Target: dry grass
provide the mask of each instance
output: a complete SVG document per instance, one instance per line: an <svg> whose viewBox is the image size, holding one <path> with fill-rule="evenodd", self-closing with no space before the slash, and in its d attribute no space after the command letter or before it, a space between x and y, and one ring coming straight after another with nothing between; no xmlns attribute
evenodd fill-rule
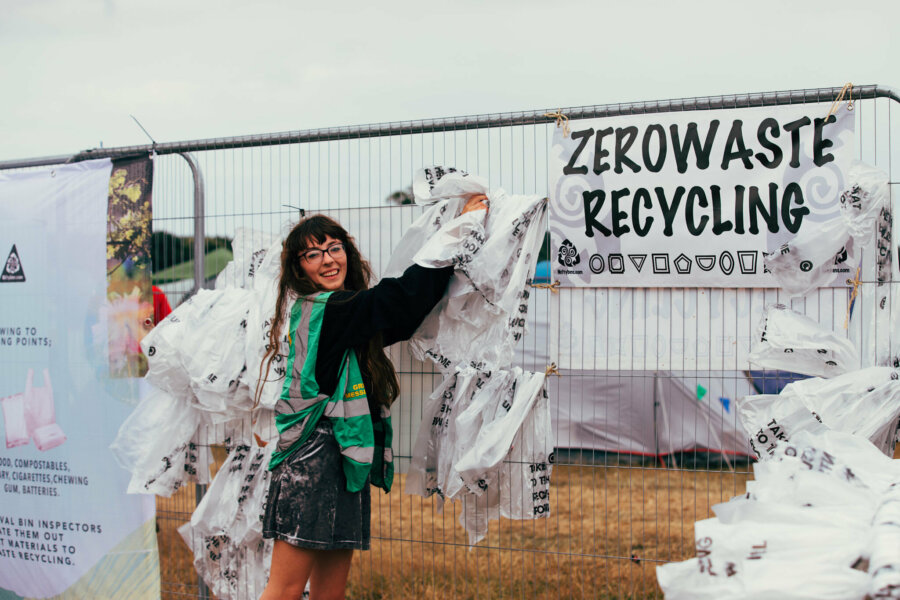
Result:
<svg viewBox="0 0 900 600"><path fill-rule="evenodd" d="M747 474L716 471L600 466L555 466L551 491L551 518L523 522L504 520L492 522L488 537L470 551L463 528L458 523L460 505L450 504L438 515L435 501L402 494L403 476L397 478L393 494L385 495L373 488L372 551L356 553L347 597L357 599L482 598L527 598L531 600L566 598L662 598L655 579L655 566L661 562L684 559L692 555L693 522L712 515L710 506L743 492ZM159 499L160 551L164 598L196 597L197 577L191 565L192 557L174 529L190 517L195 495L190 487L169 499ZM640 563L630 558L635 553Z"/></svg>

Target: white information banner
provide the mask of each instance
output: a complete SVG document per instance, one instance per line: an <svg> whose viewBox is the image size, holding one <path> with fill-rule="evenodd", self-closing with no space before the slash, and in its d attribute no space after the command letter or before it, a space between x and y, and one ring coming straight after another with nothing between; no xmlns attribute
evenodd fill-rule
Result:
<svg viewBox="0 0 900 600"><path fill-rule="evenodd" d="M846 175L854 149L854 114L844 108L826 119L831 103L651 114L572 121L570 136L564 137L562 128L556 128L549 156L551 191L552 276L566 287L775 287L774 278L764 271L763 253L776 251L803 229L839 216L839 195L846 187ZM845 265L847 250L837 255L833 285L843 285L854 266Z"/></svg>
<svg viewBox="0 0 900 600"><path fill-rule="evenodd" d="M4 438L0 451L0 598L158 598L160 589L155 530L154 497L125 495L128 473L115 464L108 447L125 417L138 397L138 380L110 380L105 309L107 302L107 207L111 161L99 160L19 173L0 173L0 397Z"/></svg>

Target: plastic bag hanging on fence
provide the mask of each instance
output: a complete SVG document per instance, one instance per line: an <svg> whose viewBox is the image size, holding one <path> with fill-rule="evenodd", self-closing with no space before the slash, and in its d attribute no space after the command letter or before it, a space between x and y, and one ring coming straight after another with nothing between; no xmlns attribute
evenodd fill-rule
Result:
<svg viewBox="0 0 900 600"><path fill-rule="evenodd" d="M280 238L276 235L249 228L239 227L235 231L232 243L232 252L233 258L216 278L215 289L235 288L253 289L255 277L269 250L274 244L278 244L278 253L280 253Z"/></svg>
<svg viewBox="0 0 900 600"><path fill-rule="evenodd" d="M265 587L269 562L266 557L271 551L271 541L262 540L262 517L268 486L269 473L267 466L273 447L260 448L251 442L243 441L234 446L188 523L178 530L194 552L197 571L214 593L221 598L244 599L257 599Z"/></svg>
<svg viewBox="0 0 900 600"><path fill-rule="evenodd" d="M199 421L199 412L185 401L177 399L165 391L152 388L122 424L110 448L118 463L133 474L128 487L128 493L148 493L168 497L177 490L189 475L185 470L192 438L195 434Z"/></svg>
<svg viewBox="0 0 900 600"><path fill-rule="evenodd" d="M478 194L486 194L488 190L488 181L482 178L451 167L433 165L417 170L413 176L413 193L416 204L423 205L431 204L441 199L456 198Z"/></svg>
<svg viewBox="0 0 900 600"><path fill-rule="evenodd" d="M790 396L772 395L751 395L738 400L738 413L743 427L749 436L750 447L758 458L764 459L773 456L776 448L780 442L788 442L797 431L810 431L817 432L825 429L820 420L814 415L796 398Z"/></svg>
<svg viewBox="0 0 900 600"><path fill-rule="evenodd" d="M271 540L261 540L255 544L243 545L233 544L229 535L223 534L204 536L194 532L189 521L177 529L179 533L194 555L194 568L213 594L221 600L255 600L260 597L267 583L273 544Z"/></svg>
<svg viewBox="0 0 900 600"><path fill-rule="evenodd" d="M830 428L864 437L888 455L892 450L892 440L900 415L900 371L886 367L870 367L841 375L827 380L816 378L794 382L785 387L780 396L794 396Z"/></svg>
<svg viewBox="0 0 900 600"><path fill-rule="evenodd" d="M493 417L482 426L474 443L453 466L470 490L479 490L479 481L483 480L487 472L495 468L509 453L513 442L539 398L545 394L544 387L546 377L544 373L524 372L515 366L512 370L513 376L510 387L498 398L499 405Z"/></svg>
<svg viewBox="0 0 900 600"><path fill-rule="evenodd" d="M861 329L861 344L864 365L872 365L900 367L900 341L888 333L900 329L900 292L892 274L892 226L892 211L887 174L863 163L854 163L851 167L850 180L855 183L841 195L841 207L851 213L855 212L866 217L860 225L859 238L868 241L874 240L874 251L863 261L851 323L858 325L851 330Z"/></svg>
<svg viewBox="0 0 900 600"><path fill-rule="evenodd" d="M836 280L835 265L846 265L847 269L842 281L855 270L860 258L858 246L851 237L849 224L843 218L836 218L825 222L805 225L798 235L777 249L764 255L765 268L776 278L780 287L792 297L804 296L821 287L826 287Z"/></svg>
<svg viewBox="0 0 900 600"><path fill-rule="evenodd" d="M246 369L242 375L242 380L252 395L256 393L257 387L261 383L259 406L269 409L273 408L281 393L286 373L289 344L290 319L286 314L282 321L282 329L279 339L279 346L268 369L264 359L270 342L269 337L277 300L277 287L254 291L255 300L247 316L247 336L244 351ZM288 296L285 303L288 311L294 300L293 296Z"/></svg>
<svg viewBox="0 0 900 600"><path fill-rule="evenodd" d="M416 358L423 360L427 357L436 362L445 370L462 361L485 371L508 367L512 362L514 345L524 333L529 293L526 284L534 268L546 225L546 200L538 197L507 197L499 190L487 216L484 243L470 263L459 266L450 283L447 294L425 319L410 341L410 350Z"/></svg>
<svg viewBox="0 0 900 600"><path fill-rule="evenodd" d="M427 497L437 493L443 497L439 479L439 464L441 452L451 452L451 443L448 437L450 419L457 394L458 377L456 372L443 379L441 383L432 393L422 410L422 420L419 426L412 457L404 489L405 493Z"/></svg>
<svg viewBox="0 0 900 600"><path fill-rule="evenodd" d="M768 305L756 332L756 336L748 358L749 362L764 368L770 368L823 377L833 377L859 368L858 352L851 341L823 328L810 318L789 309L783 304Z"/></svg>
<svg viewBox="0 0 900 600"><path fill-rule="evenodd" d="M531 409L513 441L510 451L502 463L499 473L499 477L493 485L500 485L500 516L512 519L534 519L550 517L550 484L554 459L554 442L551 421L549 398L545 381Z"/></svg>

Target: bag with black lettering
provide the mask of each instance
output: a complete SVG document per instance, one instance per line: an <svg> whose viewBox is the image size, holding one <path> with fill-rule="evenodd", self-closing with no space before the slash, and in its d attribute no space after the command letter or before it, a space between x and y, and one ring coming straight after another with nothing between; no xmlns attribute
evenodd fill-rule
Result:
<svg viewBox="0 0 900 600"><path fill-rule="evenodd" d="M281 242L279 236L250 228L238 227L235 231L231 244L233 258L218 275L215 282L215 289L235 288L250 289L254 288L254 279L269 250L273 248L279 255Z"/></svg>
<svg viewBox="0 0 900 600"><path fill-rule="evenodd" d="M513 375L508 388L502 391L492 419L486 421L481 427L473 445L459 459L454 466L470 491L478 491L479 481L484 480L487 473L497 467L509 453L513 442L533 408L539 397L543 397L546 375L542 373L525 372L516 366L511 369Z"/></svg>
<svg viewBox="0 0 900 600"><path fill-rule="evenodd" d="M893 436L900 418L900 371L886 367L870 367L827 379L814 378L795 382L785 387L781 395L795 397L822 420L829 428L864 437L888 455L893 451Z"/></svg>
<svg viewBox="0 0 900 600"><path fill-rule="evenodd" d="M738 413L742 426L749 436L750 447L759 458L764 460L774 455L775 450L779 443L789 441L794 433L800 431L822 431L826 428L821 423L800 400L789 395L751 395L738 400Z"/></svg>
<svg viewBox="0 0 900 600"><path fill-rule="evenodd" d="M451 167L432 165L418 170L414 173L412 189L416 204L422 205L431 204L442 199L467 197L476 194L488 194L488 183L485 179Z"/></svg>
<svg viewBox="0 0 900 600"><path fill-rule="evenodd" d="M410 350L417 359L431 358L445 369L462 361L486 371L508 367L512 362L515 344L524 334L529 293L526 286L535 266L546 225L546 200L537 196L529 197L506 196L501 189L492 194L492 200L485 227L485 242L470 261L458 265L444 298L425 319L410 341ZM419 254L415 260L422 264Z"/></svg>
<svg viewBox="0 0 900 600"><path fill-rule="evenodd" d="M163 390L152 388L121 425L110 449L119 464L132 473L127 492L153 494L167 497L176 491L190 476L185 467L189 459L191 440L197 429L200 419L199 412L189 403L175 397Z"/></svg>
<svg viewBox="0 0 900 600"><path fill-rule="evenodd" d="M750 363L765 368L777 369L822 377L832 377L860 368L858 352L851 341L822 327L810 318L789 309L783 305L767 305L758 329L748 359Z"/></svg>
<svg viewBox="0 0 900 600"><path fill-rule="evenodd" d="M409 469L407 475L404 490L407 494L429 497L436 493L443 497L439 475L439 463L442 454L451 452L452 448L447 436L450 426L450 418L453 412L457 391L458 378L456 371L443 379L440 384L432 393L422 411L422 420L419 426Z"/></svg>
<svg viewBox="0 0 900 600"><path fill-rule="evenodd" d="M191 387L200 409L213 413L214 421L225 421L239 416L232 406L238 392L239 380L244 370L245 358L244 348L247 335L247 319L254 296L251 292L240 289L229 289L210 293L219 295L215 302L210 303L209 307L198 315L191 336L187 336L183 351L182 361L191 378Z"/></svg>

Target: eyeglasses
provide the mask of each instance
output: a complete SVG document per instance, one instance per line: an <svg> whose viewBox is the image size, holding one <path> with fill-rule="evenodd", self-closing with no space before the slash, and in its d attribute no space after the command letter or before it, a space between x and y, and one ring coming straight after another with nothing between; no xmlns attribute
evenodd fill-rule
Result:
<svg viewBox="0 0 900 600"><path fill-rule="evenodd" d="M305 252L300 255L300 258L306 260L307 263L312 264L316 264L322 261L326 251L332 258L336 259L344 256L345 250L343 243L336 243L324 250L318 249L312 249Z"/></svg>

